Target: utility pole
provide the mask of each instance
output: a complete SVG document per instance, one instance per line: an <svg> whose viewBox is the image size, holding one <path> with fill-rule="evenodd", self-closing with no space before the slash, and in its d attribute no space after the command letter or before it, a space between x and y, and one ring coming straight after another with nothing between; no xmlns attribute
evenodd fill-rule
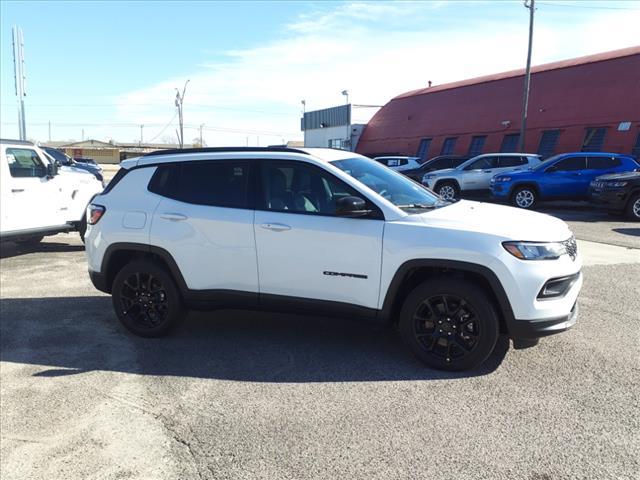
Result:
<svg viewBox="0 0 640 480"><path fill-rule="evenodd" d="M50 143L51 139L51 121L49 121L48 124L48 140Z"/></svg>
<svg viewBox="0 0 640 480"><path fill-rule="evenodd" d="M200 147L203 147L203 130L204 124L200 124L200 128L199 126L200 132L200 139L199 141Z"/></svg>
<svg viewBox="0 0 640 480"><path fill-rule="evenodd" d="M528 107L530 86L532 45L533 37L534 18L535 6L535 0L524 0L524 6L529 9L529 29L528 48L527 61L525 75L522 113L520 134L519 139L520 140L519 151L524 153L525 143L526 125L527 121Z"/></svg>
<svg viewBox="0 0 640 480"><path fill-rule="evenodd" d="M20 140L26 140L26 127L24 101L24 97L26 96L25 79L26 78L24 60L24 41L22 31L20 27L14 26L12 31L14 67L15 83L15 91L18 98L18 118L19 134Z"/></svg>
<svg viewBox="0 0 640 480"><path fill-rule="evenodd" d="M140 126L140 140L139 144L141 145L143 142L143 129L144 125L142 123Z"/></svg>
<svg viewBox="0 0 640 480"><path fill-rule="evenodd" d="M85 136L85 132L83 128L82 130L82 141L84 141Z"/></svg>
<svg viewBox="0 0 640 480"><path fill-rule="evenodd" d="M183 103L184 97L186 90L187 85L190 80L187 80L184 85L182 93L176 88L176 94L175 105L178 109L179 125L179 136L178 134L179 142L180 149L184 148L183 115Z"/></svg>

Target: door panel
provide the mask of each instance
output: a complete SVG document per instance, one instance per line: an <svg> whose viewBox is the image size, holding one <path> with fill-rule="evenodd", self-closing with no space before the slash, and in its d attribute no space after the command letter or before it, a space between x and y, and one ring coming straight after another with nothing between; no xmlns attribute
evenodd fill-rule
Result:
<svg viewBox="0 0 640 480"><path fill-rule="evenodd" d="M272 294L349 303L377 309L379 288L384 221L265 211L255 211L255 233L259 265L260 293Z"/></svg>

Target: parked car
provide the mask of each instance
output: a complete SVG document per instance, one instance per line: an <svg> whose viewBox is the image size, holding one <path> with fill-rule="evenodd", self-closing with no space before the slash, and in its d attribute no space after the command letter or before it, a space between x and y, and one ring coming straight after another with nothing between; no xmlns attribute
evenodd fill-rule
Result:
<svg viewBox="0 0 640 480"><path fill-rule="evenodd" d="M394 170L401 172L412 170L420 167L419 157L401 156L384 156L382 157L375 157L374 160Z"/></svg>
<svg viewBox="0 0 640 480"><path fill-rule="evenodd" d="M96 165L97 167L97 164L95 160L90 158L78 157L74 157L74 161L77 162L85 164Z"/></svg>
<svg viewBox="0 0 640 480"><path fill-rule="evenodd" d="M591 182L589 190L591 201L595 204L617 213L625 213L631 220L640 221L640 171L615 174L611 174L600 176Z"/></svg>
<svg viewBox="0 0 640 480"><path fill-rule="evenodd" d="M521 153L501 153L499 154L483 154L472 158L454 168L428 173L423 176L422 183L437 193L446 200L454 200L459 198L462 192L469 194L490 193L491 179L498 174L532 168L540 163L540 155Z"/></svg>
<svg viewBox="0 0 640 480"><path fill-rule="evenodd" d="M603 174L633 171L640 166L631 156L612 153L598 153L577 152L556 155L548 159L530 171L516 172L507 175L501 174L496 176L491 183L492 197L498 200L511 202L515 206L522 208L533 208L538 201L551 200L587 200L590 181Z"/></svg>
<svg viewBox="0 0 640 480"><path fill-rule="evenodd" d="M449 203L406 177L370 159L351 152L327 149L254 148L212 148L161 151L121 162L121 170L88 208L87 253L90 278L97 289L111 294L115 311L123 325L138 336L153 337L165 334L184 317L185 308L235 308L286 311L359 317L382 323L395 322L411 350L429 366L449 370L475 368L490 355L501 332L509 334L517 348L533 346L540 337L564 331L577 321L577 297L582 284L581 261L574 238L566 223L554 217L493 204L464 201Z"/></svg>
<svg viewBox="0 0 640 480"><path fill-rule="evenodd" d="M60 172L56 163L49 158L41 149L30 142L1 139L0 144L0 198L1 210L0 237L2 241L9 240L21 243L37 243L45 236L75 230L84 238L86 227L85 210L91 199L102 190L102 184L92 175L84 171L70 172Z"/></svg>
<svg viewBox="0 0 640 480"><path fill-rule="evenodd" d="M104 182L103 174L103 170L98 164L84 163L78 162L72 159L60 150L52 147L47 147L41 146L40 148L54 159L63 169L68 168L73 168L87 171L93 174L100 182Z"/></svg>
<svg viewBox="0 0 640 480"><path fill-rule="evenodd" d="M426 173L446 169L455 168L470 158L468 156L446 155L440 155L432 158L421 164L418 168L400 170L402 174L420 183Z"/></svg>

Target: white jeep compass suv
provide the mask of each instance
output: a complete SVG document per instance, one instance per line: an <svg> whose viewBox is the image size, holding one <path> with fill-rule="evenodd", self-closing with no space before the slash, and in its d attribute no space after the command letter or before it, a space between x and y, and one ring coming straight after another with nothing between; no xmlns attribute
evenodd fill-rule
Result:
<svg viewBox="0 0 640 480"><path fill-rule="evenodd" d="M205 148L157 152L122 162L122 168L102 194L96 197L88 208L87 251L90 277L96 288L112 295L114 309L127 330L147 337L163 335L184 316L185 308L200 309L233 308L270 310L364 318L396 325L412 351L429 366L449 370L475 368L490 355L501 332L510 335L516 348L535 345L539 337L562 331L576 323L577 299L582 283L581 262L573 235L565 223L550 216L509 207L466 201L448 203L418 184L368 158L350 152L327 149L246 148Z"/></svg>

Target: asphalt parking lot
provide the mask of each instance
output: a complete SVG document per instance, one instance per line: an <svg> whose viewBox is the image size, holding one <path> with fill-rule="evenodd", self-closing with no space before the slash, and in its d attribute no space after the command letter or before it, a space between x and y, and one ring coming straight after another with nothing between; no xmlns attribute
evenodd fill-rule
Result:
<svg viewBox="0 0 640 480"><path fill-rule="evenodd" d="M549 211L567 219L579 238L586 264L579 323L572 331L543 340L537 348L514 351L504 341L480 372L449 374L426 369L408 354L395 332L344 320L230 311L192 314L169 338L148 340L132 337L117 322L108 296L94 290L88 279L83 247L75 234L58 235L31 249L4 243L0 263L0 436L1 478L6 479L94 478L98 479L285 478L576 479L636 479L640 470L640 293L640 225L588 211L559 208Z"/></svg>

